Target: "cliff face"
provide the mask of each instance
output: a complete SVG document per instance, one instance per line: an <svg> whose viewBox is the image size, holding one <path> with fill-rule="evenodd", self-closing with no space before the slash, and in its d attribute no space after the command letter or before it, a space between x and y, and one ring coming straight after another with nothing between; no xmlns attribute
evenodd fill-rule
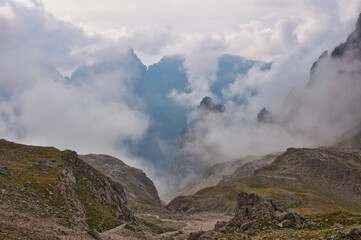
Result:
<svg viewBox="0 0 361 240"><path fill-rule="evenodd" d="M71 151L60 151L51 147L39 147L22 145L0 140L0 169L7 169L0 172L0 238L5 236L23 239L27 238L36 239L56 239L60 237L70 239L92 239L87 234L88 229L94 229L98 231L104 231L116 227L124 221L130 221L134 218L127 205L125 193L121 185L113 181L80 159L76 153Z"/></svg>
<svg viewBox="0 0 361 240"><path fill-rule="evenodd" d="M127 165L119 159L106 155L100 155L90 154L81 156L79 157L92 166L97 169L105 175L109 177L114 181L119 183L123 185L128 199L131 203L150 204L160 205L161 203L157 190L154 184L151 179L149 179L143 171L139 169L131 167Z"/></svg>

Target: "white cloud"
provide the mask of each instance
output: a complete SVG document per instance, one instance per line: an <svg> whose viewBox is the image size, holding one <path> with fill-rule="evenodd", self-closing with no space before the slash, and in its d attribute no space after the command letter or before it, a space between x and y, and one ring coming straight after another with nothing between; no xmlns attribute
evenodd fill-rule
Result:
<svg viewBox="0 0 361 240"><path fill-rule="evenodd" d="M186 70L187 75L189 92L178 92L175 90L170 93L169 97L179 104L192 107L197 106L204 96L212 96L211 92L210 87L216 80L216 73L218 69L218 58L222 53L224 51L225 47L221 41L212 37L207 37L202 39L189 49L185 54L185 59L184 66Z"/></svg>
<svg viewBox="0 0 361 240"><path fill-rule="evenodd" d="M2 137L11 140L30 144L51 145L63 149L68 148L84 153L108 153L122 158L128 162L135 158L128 153L125 143L129 141L137 142L142 138L148 128L148 116L142 112L142 102L133 95L128 83L137 76L136 62L126 45L119 42L105 40L98 36L88 36L80 29L68 23L60 21L45 12L41 5L30 8L21 3L13 2L7 2L4 6L12 11L15 20L7 20L0 25L2 34L0 63L0 129ZM103 61L115 61L123 64L104 71L88 71L88 75L81 76L76 79L66 79L57 71L63 69L73 69L80 66Z"/></svg>
<svg viewBox="0 0 361 240"><path fill-rule="evenodd" d="M11 6L6 2L1 5L0 6L0 22L2 18L3 21L9 20L12 20L15 16L15 15Z"/></svg>
<svg viewBox="0 0 361 240"><path fill-rule="evenodd" d="M36 3L34 0L14 0L14 2L21 4L26 7L29 8L31 8L35 7Z"/></svg>
<svg viewBox="0 0 361 240"><path fill-rule="evenodd" d="M297 11L287 11L279 14L271 13L265 16L245 24L240 24L238 29L231 32L218 35L214 34L208 39L204 37L200 34L188 41L199 47L200 51L194 50L193 51L202 64L198 64L192 61L193 54L186 55L186 62L185 67L188 74L189 92L181 93L174 91L169 96L181 104L195 107L199 102L201 98L207 95L212 95L209 90L214 80L214 76L218 68L213 66L217 55L219 56L222 51L243 56L247 58L265 61L272 61L283 58L288 59L288 68L296 70L291 77L299 79L309 73L309 68L320 53L327 49L330 49L341 42L354 27L354 23L357 16L344 22L341 19L341 9L344 9L344 5L334 0L313 1L305 0L303 1L294 1L290 6L284 1L275 2L283 9L296 6L300 9ZM299 85L299 81L291 81L285 78L282 72L279 77L283 80L283 89L286 90ZM205 40L211 42L215 37L218 41L218 45L223 47L222 49L214 48L206 48ZM262 12L262 7L275 9L267 4L267 1L258 1ZM180 51L187 53L187 49L192 49L190 44L184 44L185 48ZM246 79L240 77L238 82L242 85ZM280 93L269 97L281 96ZM277 68L279 63L275 63L274 68ZM204 66L208 66L207 71L204 71Z"/></svg>
<svg viewBox="0 0 361 240"><path fill-rule="evenodd" d="M291 2L286 0L269 1L261 0L231 0L221 1L217 0L205 1L174 0L170 1L160 0L150 2L123 0L119 1L111 0L105 0L100 4L94 0L87 1L87 5L80 1L63 0L65 1L43 0L45 8L60 18L72 21L73 23L84 27L91 32L106 32L114 38L128 35L137 52L148 60L145 64L151 64L155 59L159 59L163 55L169 55L186 52L188 48L189 38L193 44L200 44L199 40L208 36L222 36L229 53L238 54L254 59L271 61L281 57L298 44L309 41L309 37L315 35L319 36L328 31L332 25L338 25L355 19L360 9L360 0L350 0L347 4L339 0L323 0L319 1L303 0L296 0ZM311 39L316 40L316 36Z"/></svg>

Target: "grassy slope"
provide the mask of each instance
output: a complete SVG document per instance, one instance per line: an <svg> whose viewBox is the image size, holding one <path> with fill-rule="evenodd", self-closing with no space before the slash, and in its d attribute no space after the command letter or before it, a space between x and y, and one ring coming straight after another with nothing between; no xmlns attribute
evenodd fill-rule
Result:
<svg viewBox="0 0 361 240"><path fill-rule="evenodd" d="M0 198L0 205L9 207L9 211L20 212L36 218L44 219L48 218L60 225L71 229L78 219L74 218L74 214L79 211L79 207L75 206L78 200L84 206L86 215L87 223L90 229L95 229L102 231L110 229L122 223L115 214L114 207L96 200L94 196L96 187L92 181L96 179L105 179L104 175L82 161L78 161L74 167L74 176L78 182L76 182L78 199L75 201L62 193L62 190L66 192L70 189L61 190L57 184L57 179L62 173L66 167L66 163L63 159L70 151L63 152L51 147L39 147L22 145L0 140L0 166L6 167L10 170L11 174L0 174L0 190L3 193ZM23 219L15 219L13 223L6 223L6 220L0 222L0 238L11 239L21 236L34 236L34 233L29 235L26 229L15 228L12 224ZM54 167L48 169L40 167L32 167L34 163L40 158L45 160ZM41 235L35 238L41 239ZM91 179L87 177L93 175Z"/></svg>

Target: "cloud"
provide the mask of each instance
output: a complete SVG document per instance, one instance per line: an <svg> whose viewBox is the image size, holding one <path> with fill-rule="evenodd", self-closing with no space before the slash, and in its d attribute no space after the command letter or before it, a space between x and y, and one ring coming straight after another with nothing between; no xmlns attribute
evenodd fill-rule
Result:
<svg viewBox="0 0 361 240"><path fill-rule="evenodd" d="M210 166L216 163L229 161L250 155L263 155L278 152L282 152L291 147L308 147L313 148L323 146L331 146L337 143L346 132L360 125L361 117L360 105L361 101L361 62L357 60L325 58L318 62L318 66L311 86L307 85L310 76L298 79L291 79L295 72L292 66L294 59L290 56L267 71L261 71L257 67L253 69L239 82L243 85L234 85L234 89L240 90L234 93L246 98L247 102L240 105L230 101L226 103L226 112L222 114L210 112L195 120L189 126L188 134L184 135L182 140L183 146L179 145L176 154L178 162L172 165L174 171L181 171L175 175L183 178L175 178L177 182L168 182L176 185L169 186L169 190L173 191L175 187L184 186ZM274 118L274 122L262 123L257 121L257 113L265 106L270 110ZM282 75L289 80L295 80L307 84L295 84L289 83L284 87L285 80ZM252 95L247 91L253 91Z"/></svg>
<svg viewBox="0 0 361 240"><path fill-rule="evenodd" d="M173 90L170 94L169 97L179 104L185 106L189 107L194 107L198 105L201 99L205 96L212 96L212 93L210 89L211 85L215 82L217 78L216 74L218 70L218 59L221 54L225 48L222 42L218 39L212 37L208 37L203 39L198 43L189 49L185 54L185 58L184 67L186 70L188 85L189 92L178 92L177 90Z"/></svg>
<svg viewBox="0 0 361 240"><path fill-rule="evenodd" d="M0 6L0 18L2 18L2 21L11 20L14 18L14 13L10 5L6 2L4 4Z"/></svg>
<svg viewBox="0 0 361 240"><path fill-rule="evenodd" d="M303 11L289 11L280 13L272 12L262 17L252 19L247 23L239 24L238 28L230 32L216 33L206 35L199 33L191 37L183 34L178 42L183 44L179 51L185 53L185 68L187 72L188 84L188 90L184 92L172 91L169 97L179 104L194 108L204 96L212 96L211 88L218 70L217 59L222 53L226 52L239 55L247 58L269 62L284 58L291 61L293 65L282 60L274 64L275 69L281 64L288 64L288 68L292 69L293 77L280 73L278 82L282 81L282 88L286 93L293 87L299 87L301 79L307 79L308 69L315 59L326 49L330 49L342 41L347 34L352 30L355 18L342 21L341 10L346 7L336 0L325 0L323 1L295 1L295 5ZM240 76L233 85L224 90L226 95L232 95L231 91L241 91L246 81L251 82L254 78ZM260 83L265 79L274 78L275 70L264 78L260 76L252 84ZM281 8L289 9L286 1L278 1L274 3ZM258 1L260 8L270 8L266 1ZM269 96L279 100L285 95L277 93ZM250 75L258 72L251 70Z"/></svg>
<svg viewBox="0 0 361 240"><path fill-rule="evenodd" d="M136 163L140 160L129 154L125 145L129 142L137 142L144 136L148 127L148 117L142 109L142 102L133 95L129 82L137 76L137 68L133 53L122 43L105 40L96 35L90 36L86 35L83 30L68 23L58 20L44 11L42 5L35 2L33 7L16 2L6 1L0 8L7 12L6 18L0 18L1 36L0 48L2 53L0 57L0 131L3 138L24 143L42 145L50 145L63 149L67 148L75 150L81 153L105 153L117 156L129 163ZM121 63L106 71L89 71L87 75L70 78L65 77L58 71L77 68L89 64L96 64L107 60Z"/></svg>
<svg viewBox="0 0 361 240"><path fill-rule="evenodd" d="M310 78L310 71L312 64L326 49L331 50L335 49L328 40L321 42L319 37L325 34L335 34L341 25L334 25L319 35L311 36L307 41L300 43L285 55L274 62L269 70L265 70L258 66L253 67L247 74L238 76L236 80L222 91L227 111L222 114L208 113L200 119L195 119L189 126L191 133L187 139L183 139L185 146L179 147L176 155L184 157L183 162L191 161L177 169L183 169L185 182L203 171L211 164L237 159L247 155L262 155L275 152L281 152L290 147L308 147L331 146L337 142L345 132L359 125L361 120L361 80L361 68L360 55L356 59L354 54L346 54L341 58L325 57L319 60L312 76L312 84L309 84ZM264 106L273 114L274 121L270 123L261 123L257 121L257 115ZM243 100L241 104L234 98L239 98ZM352 49L355 53L359 54L359 49ZM343 42L347 37L348 33L343 36ZM355 26L355 20L351 25Z"/></svg>
<svg viewBox="0 0 361 240"><path fill-rule="evenodd" d="M106 0L100 6L96 0L89 0L85 6L82 2L67 0L60 1L50 0L43 0L45 8L59 18L69 20L93 33L106 32L109 37L114 38L129 37L138 54L147 60L146 64L150 65L163 56L186 52L190 46L189 42L199 45L204 37L211 36L221 36L228 52L257 60L272 61L282 56L299 44L306 41L313 42L317 35L321 37L334 25L340 22L346 22L354 19L360 9L360 0L351 0L346 3L339 0L322 0L318 1L304 0L295 0L291 2L286 0L275 0L271 1L259 0L196 1L182 0L144 2L125 0L118 1ZM344 25L337 30L343 33L347 33ZM341 33L337 37L329 41L340 40ZM329 40L324 38L319 41Z"/></svg>

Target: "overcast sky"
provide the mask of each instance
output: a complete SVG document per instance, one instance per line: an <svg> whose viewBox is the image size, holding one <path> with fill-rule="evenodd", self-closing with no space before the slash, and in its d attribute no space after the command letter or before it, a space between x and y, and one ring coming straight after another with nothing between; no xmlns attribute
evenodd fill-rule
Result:
<svg viewBox="0 0 361 240"><path fill-rule="evenodd" d="M245 56L251 58L270 61L280 57L297 44L306 42L311 34L321 31L328 31L330 27L355 20L360 9L360 0L354 0L249 0L157 0L153 1L145 0L104 0L100 3L96 0L41 0L44 4L46 10L54 14L57 18L69 21L84 28L88 33L99 33L111 38L130 38L134 49L146 64L151 64L162 56L186 51L195 43L206 37L212 37L225 44L224 51ZM24 3L29 0L16 0Z"/></svg>

